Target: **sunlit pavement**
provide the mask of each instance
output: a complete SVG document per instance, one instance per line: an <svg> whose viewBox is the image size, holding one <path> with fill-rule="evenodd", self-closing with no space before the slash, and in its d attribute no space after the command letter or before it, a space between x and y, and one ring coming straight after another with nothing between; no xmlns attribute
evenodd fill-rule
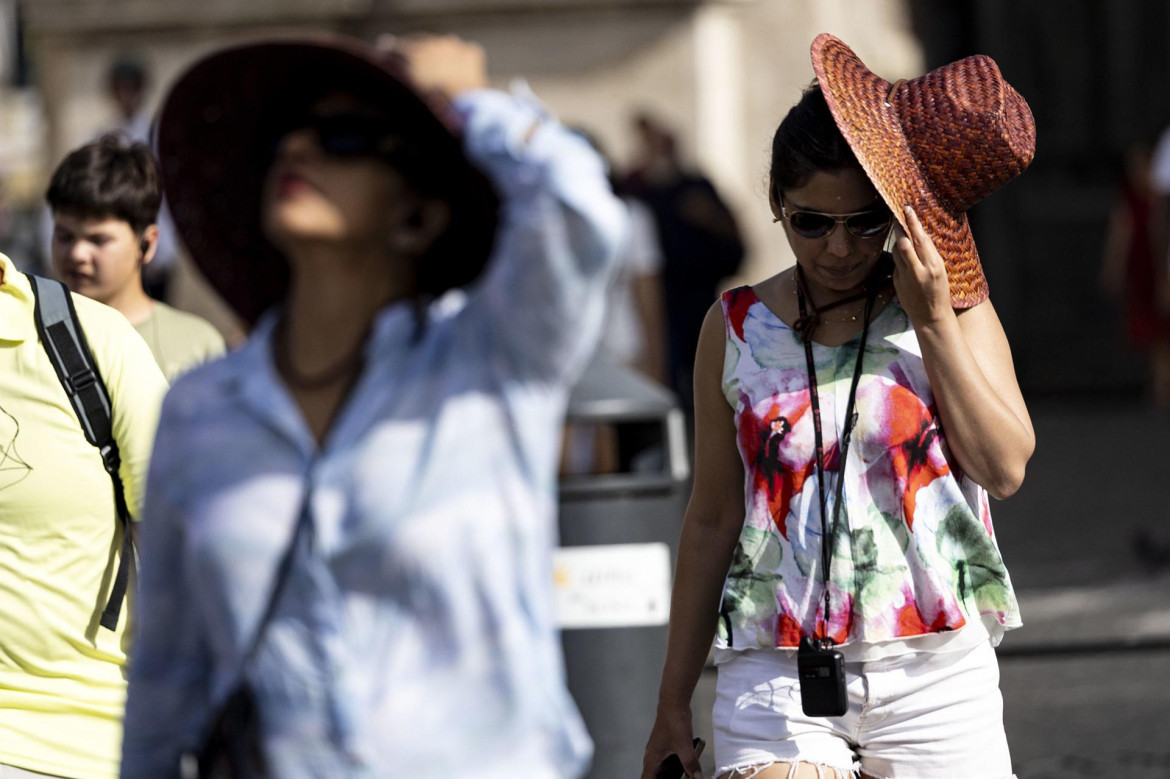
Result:
<svg viewBox="0 0 1170 779"><path fill-rule="evenodd" d="M1018 778L1142 776L1170 778L1170 561L1163 558L1170 538L1170 416L1135 406L1105 401L1091 406L1076 404L1032 404L1039 446L1020 494L994 508L1000 544L1019 593L1025 627L1008 635L999 649L1006 724Z"/></svg>

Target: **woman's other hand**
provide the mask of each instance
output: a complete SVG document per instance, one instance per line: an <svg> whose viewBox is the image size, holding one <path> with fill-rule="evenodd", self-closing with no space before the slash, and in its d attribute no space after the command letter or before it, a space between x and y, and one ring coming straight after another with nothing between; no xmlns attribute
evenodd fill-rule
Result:
<svg viewBox="0 0 1170 779"><path fill-rule="evenodd" d="M986 489L994 497L1003 499L1014 493L1023 481L1026 465L1035 448L1035 435L1015 374L1008 341L990 299L957 313L952 309L945 264L914 211L909 206L904 210L909 234L900 234L896 241L894 282L899 301L909 316L922 350L923 360L946 434L946 441L964 473Z"/></svg>
<svg viewBox="0 0 1170 779"><path fill-rule="evenodd" d="M915 327L919 329L942 320L953 315L949 286L945 264L934 244L911 207L907 206L904 211L909 233L902 232L899 224L895 223L896 238L894 256L895 269L893 279L899 302L906 311Z"/></svg>
<svg viewBox="0 0 1170 779"><path fill-rule="evenodd" d="M452 35L442 36L422 35L393 39L392 48L403 56L416 86L424 91L438 91L450 100L467 91L486 88L488 84L485 53L482 46Z"/></svg>
<svg viewBox="0 0 1170 779"><path fill-rule="evenodd" d="M686 707L679 709L665 709L660 705L644 754L641 779L658 779L660 766L673 755L679 755L683 769L683 775L688 779L703 779L699 759L704 743L700 741L697 750L693 745L693 732L690 708ZM679 776L669 776L662 779L683 779Z"/></svg>

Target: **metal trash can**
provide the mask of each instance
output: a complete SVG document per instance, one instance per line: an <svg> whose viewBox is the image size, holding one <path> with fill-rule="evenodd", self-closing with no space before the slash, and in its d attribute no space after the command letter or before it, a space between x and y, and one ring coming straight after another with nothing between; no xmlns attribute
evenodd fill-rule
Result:
<svg viewBox="0 0 1170 779"><path fill-rule="evenodd" d="M632 439L639 452L622 451L616 472L561 476L559 512L560 544L555 563L556 606L562 634L568 684L596 746L589 779L624 779L640 775L643 749L655 716L658 685L666 649L670 591L678 537L687 499L689 472L685 419L672 394L629 369L599 358L593 362L571 394L567 415L570 425L602 426L615 433L623 451Z"/></svg>

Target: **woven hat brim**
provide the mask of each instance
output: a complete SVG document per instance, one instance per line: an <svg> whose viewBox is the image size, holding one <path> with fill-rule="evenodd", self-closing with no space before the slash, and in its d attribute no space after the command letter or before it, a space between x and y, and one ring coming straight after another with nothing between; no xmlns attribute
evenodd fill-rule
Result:
<svg viewBox="0 0 1170 779"><path fill-rule="evenodd" d="M870 71L846 44L826 32L815 39L812 46L812 60L817 79L836 123L869 178L903 228L909 232L904 213L904 206L911 205L945 262L953 308L970 308L988 299L988 287L965 213L954 213L944 207L931 190L910 147L893 106L887 102L891 84Z"/></svg>
<svg viewBox="0 0 1170 779"><path fill-rule="evenodd" d="M179 234L195 264L232 309L249 325L286 295L289 271L285 260L264 238L261 231L261 193L271 151L265 132L274 115L290 106L281 104L309 84L331 83L367 96L376 95L436 153L445 155L470 183L450 205L455 223L462 214L472 214L461 223L473 225L448 241L461 264L457 286L472 280L486 264L495 233L498 199L482 174L468 161L448 116L440 118L431 102L374 55L374 50L364 43L338 35L320 34L250 41L216 51L190 67L171 87L160 113L156 141L165 194Z"/></svg>

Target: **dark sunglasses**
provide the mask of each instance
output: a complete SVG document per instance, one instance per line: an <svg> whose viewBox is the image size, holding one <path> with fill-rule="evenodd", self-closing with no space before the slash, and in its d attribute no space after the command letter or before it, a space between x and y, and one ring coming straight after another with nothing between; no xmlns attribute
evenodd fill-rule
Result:
<svg viewBox="0 0 1170 779"><path fill-rule="evenodd" d="M281 130L273 139L273 153L283 139L292 132L306 129L311 130L321 150L327 155L340 158L372 157L393 160L395 155L402 147L401 138L391 117L378 113L348 110L328 113L307 113L290 117L281 124Z"/></svg>
<svg viewBox="0 0 1170 779"><path fill-rule="evenodd" d="M883 206L845 214L829 214L811 211L787 211L785 206L781 203L781 217L787 219L793 231L802 237L813 239L826 237L835 230L838 224L844 224L849 233L858 238L874 238L883 235L891 226L893 219L892 213Z"/></svg>

